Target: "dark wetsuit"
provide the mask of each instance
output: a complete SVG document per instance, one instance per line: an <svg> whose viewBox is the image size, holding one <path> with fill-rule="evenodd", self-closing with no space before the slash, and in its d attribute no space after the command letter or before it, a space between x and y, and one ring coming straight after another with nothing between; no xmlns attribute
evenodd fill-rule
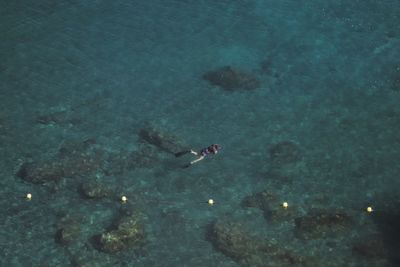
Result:
<svg viewBox="0 0 400 267"><path fill-rule="evenodd" d="M204 157L210 154L215 154L217 150L213 145L210 146L206 148L204 148L200 151L200 155Z"/></svg>

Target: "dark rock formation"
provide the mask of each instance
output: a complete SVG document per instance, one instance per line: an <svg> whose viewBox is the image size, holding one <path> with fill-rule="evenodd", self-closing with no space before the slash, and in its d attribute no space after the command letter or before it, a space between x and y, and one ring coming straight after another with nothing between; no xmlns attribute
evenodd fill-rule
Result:
<svg viewBox="0 0 400 267"><path fill-rule="evenodd" d="M0 134L1 134L6 131L7 127L8 129L7 125L6 127L7 121L5 114L1 113L1 110L0 112Z"/></svg>
<svg viewBox="0 0 400 267"><path fill-rule="evenodd" d="M103 233L97 237L98 248L102 251L108 253L114 253L125 250L131 248L137 248L141 247L144 243L145 239L144 227L140 221L140 217L136 214L130 215L125 215L120 218L117 223L113 225L109 231Z"/></svg>
<svg viewBox="0 0 400 267"><path fill-rule="evenodd" d="M17 173L17 177L18 176L26 181L38 184L43 184L49 182L58 182L64 175L64 170L61 163L56 161L57 162L29 163L25 163L22 165Z"/></svg>
<svg viewBox="0 0 400 267"><path fill-rule="evenodd" d="M139 150L133 152L128 156L128 160L132 166L132 167L137 168L143 168L150 167L159 162L159 154L153 146L148 145L144 144L139 149Z"/></svg>
<svg viewBox="0 0 400 267"><path fill-rule="evenodd" d="M139 132L140 138L150 144L154 145L164 151L175 154L176 153L188 149L188 146L186 145L175 136L169 133L164 130L158 129L153 126L147 126L149 127L142 128Z"/></svg>
<svg viewBox="0 0 400 267"><path fill-rule="evenodd" d="M298 255L284 248L264 240L253 237L244 231L241 224L226 222L216 222L210 226L208 233L208 238L213 244L215 248L236 261L242 266L252 266L256 267L260 266L265 267L270 267L301 266L317 266L313 259Z"/></svg>
<svg viewBox="0 0 400 267"><path fill-rule="evenodd" d="M74 241L78 241L81 231L80 219L69 216L71 215L67 215L63 217L62 217L58 223L57 224L57 230L55 236L55 241L60 244L64 245L68 245Z"/></svg>
<svg viewBox="0 0 400 267"><path fill-rule="evenodd" d="M302 159L302 154L300 149L297 144L291 141L282 141L272 146L269 151L270 152L270 156L273 162L279 164L286 164L293 163L298 161Z"/></svg>
<svg viewBox="0 0 400 267"><path fill-rule="evenodd" d="M252 195L248 196L244 198L242 202L243 206L248 207L254 207L258 208L262 210L269 210L270 208L271 202L272 202L276 203L276 199L273 193L268 191L263 191Z"/></svg>
<svg viewBox="0 0 400 267"><path fill-rule="evenodd" d="M329 235L339 235L344 233L352 224L352 220L350 216L346 213L342 211L327 211L321 210L319 211L314 211L309 214L305 216L296 218L295 221L295 231L296 236L302 239L312 239L321 238L325 237Z"/></svg>
<svg viewBox="0 0 400 267"><path fill-rule="evenodd" d="M270 159L268 163L268 169L266 175L268 179L273 180L278 183L282 183L286 184L300 177L307 175L309 169L305 163L302 159L302 152L298 145L291 141L284 141L276 143L269 148Z"/></svg>
<svg viewBox="0 0 400 267"><path fill-rule="evenodd" d="M61 123L67 121L68 117L68 115L66 111L58 111L60 112L48 113L50 114L41 115L36 118L36 122L42 124L54 124Z"/></svg>
<svg viewBox="0 0 400 267"><path fill-rule="evenodd" d="M95 170L100 168L101 164L96 158L92 158L88 156L80 156L82 157L64 159L60 161L54 160L44 162L30 163L23 164L17 174L21 178L29 182L40 184L50 182L56 182L65 177L72 177L77 175L81 175L88 174Z"/></svg>
<svg viewBox="0 0 400 267"><path fill-rule="evenodd" d="M79 236L80 232L80 228L78 224L77 224L71 223L73 224L67 225L57 230L56 235L55 237L57 242L61 244L66 245L70 243L76 239Z"/></svg>
<svg viewBox="0 0 400 267"><path fill-rule="evenodd" d="M96 181L90 180L92 181L86 181L81 184L80 188L80 192L84 197L93 199L95 198L97 199L110 196L113 191L112 188L107 187L106 185Z"/></svg>
<svg viewBox="0 0 400 267"><path fill-rule="evenodd" d="M99 170L103 164L103 153L99 150L85 150L83 143L81 147L82 150L76 150L60 149L60 154L48 160L35 162L25 163L21 166L16 175L29 182L40 184L51 182L58 182L61 178L72 177L79 175L86 175L96 170Z"/></svg>
<svg viewBox="0 0 400 267"><path fill-rule="evenodd" d="M265 74L271 74L272 72L272 61L268 59L266 59L261 62L260 63L260 68L262 73Z"/></svg>
<svg viewBox="0 0 400 267"><path fill-rule="evenodd" d="M134 151L128 152L122 152L109 154L107 160L107 167L105 171L106 175L119 175L137 168L149 168L153 167L160 162L160 157L161 157L159 149L153 145L146 143L141 143L138 149Z"/></svg>
<svg viewBox="0 0 400 267"><path fill-rule="evenodd" d="M394 91L399 92L400 90L400 66L396 66L398 67L395 67L391 74L390 81L390 88Z"/></svg>
<svg viewBox="0 0 400 267"><path fill-rule="evenodd" d="M74 117L66 111L61 111L57 112L47 114L41 115L40 115L36 118L36 122L40 124L48 125L51 124L61 124L59 125L66 124L78 124L82 122L81 118L74 116Z"/></svg>
<svg viewBox="0 0 400 267"><path fill-rule="evenodd" d="M253 195L245 197L242 202L242 205L246 207L251 207L258 208L262 210L265 218L274 222L280 222L289 220L293 220L296 215L297 215L297 211L294 207L290 206L287 209L283 208L282 203L272 192L268 191L263 191Z"/></svg>
<svg viewBox="0 0 400 267"><path fill-rule="evenodd" d="M388 253L388 258L392 264L391 266L400 266L400 212L398 208L400 204L398 192L397 188L393 188L394 191L388 190L380 197L376 199L376 206L379 207L379 211L374 212L371 217L376 227L381 238Z"/></svg>
<svg viewBox="0 0 400 267"><path fill-rule="evenodd" d="M260 87L261 83L255 75L238 70L234 69L229 66L226 66L216 70L208 72L203 75L203 79L208 80L211 84L216 85L226 90L231 91L240 89L249 90L255 89Z"/></svg>
<svg viewBox="0 0 400 267"><path fill-rule="evenodd" d="M352 249L353 253L359 256L366 258L382 258L387 257L388 254L383 240L381 237L374 235L359 240L354 243Z"/></svg>
<svg viewBox="0 0 400 267"><path fill-rule="evenodd" d="M397 76L393 78L393 82L392 87L393 90L398 92L399 90L400 92L400 74L397 75Z"/></svg>

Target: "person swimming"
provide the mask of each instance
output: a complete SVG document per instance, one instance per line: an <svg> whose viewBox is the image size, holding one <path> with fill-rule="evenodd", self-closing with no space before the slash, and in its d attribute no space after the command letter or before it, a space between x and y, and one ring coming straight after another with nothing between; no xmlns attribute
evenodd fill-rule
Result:
<svg viewBox="0 0 400 267"><path fill-rule="evenodd" d="M207 156L211 154L217 154L218 152L221 148L221 146L217 144L213 144L209 146L200 150L200 152L197 152L191 149L191 150L184 151L176 153L175 156L178 157L182 156L189 153L199 156L198 158L192 161L188 164L187 164L182 167L186 168L202 160Z"/></svg>

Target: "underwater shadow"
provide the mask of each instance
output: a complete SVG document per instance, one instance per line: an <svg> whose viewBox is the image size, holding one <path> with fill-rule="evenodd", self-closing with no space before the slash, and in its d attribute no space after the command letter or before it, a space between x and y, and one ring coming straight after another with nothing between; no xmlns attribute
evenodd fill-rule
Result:
<svg viewBox="0 0 400 267"><path fill-rule="evenodd" d="M398 209L400 202L398 201L385 201L385 203L390 203L389 205L387 204L383 205L384 208L382 210L376 211L373 217L374 222L378 228L383 239L384 245L389 255L389 261L395 266L400 266L400 210Z"/></svg>

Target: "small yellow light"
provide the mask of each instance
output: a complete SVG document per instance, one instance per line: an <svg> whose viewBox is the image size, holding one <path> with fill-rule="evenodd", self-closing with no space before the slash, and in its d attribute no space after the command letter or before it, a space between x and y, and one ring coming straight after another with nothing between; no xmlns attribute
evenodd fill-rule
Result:
<svg viewBox="0 0 400 267"><path fill-rule="evenodd" d="M372 213L373 212L373 208L370 206L369 207L368 206L366 210L368 213Z"/></svg>
<svg viewBox="0 0 400 267"><path fill-rule="evenodd" d="M121 198L121 202L124 203L126 203L128 199L126 196L122 196Z"/></svg>
<svg viewBox="0 0 400 267"><path fill-rule="evenodd" d="M214 205L214 203L215 203L213 199L209 199L208 202L209 205Z"/></svg>
<svg viewBox="0 0 400 267"><path fill-rule="evenodd" d="M32 194L31 193L27 193L26 198L27 200L31 200L32 198Z"/></svg>
<svg viewBox="0 0 400 267"><path fill-rule="evenodd" d="M288 208L288 202L283 202L282 205L283 208L286 209Z"/></svg>

